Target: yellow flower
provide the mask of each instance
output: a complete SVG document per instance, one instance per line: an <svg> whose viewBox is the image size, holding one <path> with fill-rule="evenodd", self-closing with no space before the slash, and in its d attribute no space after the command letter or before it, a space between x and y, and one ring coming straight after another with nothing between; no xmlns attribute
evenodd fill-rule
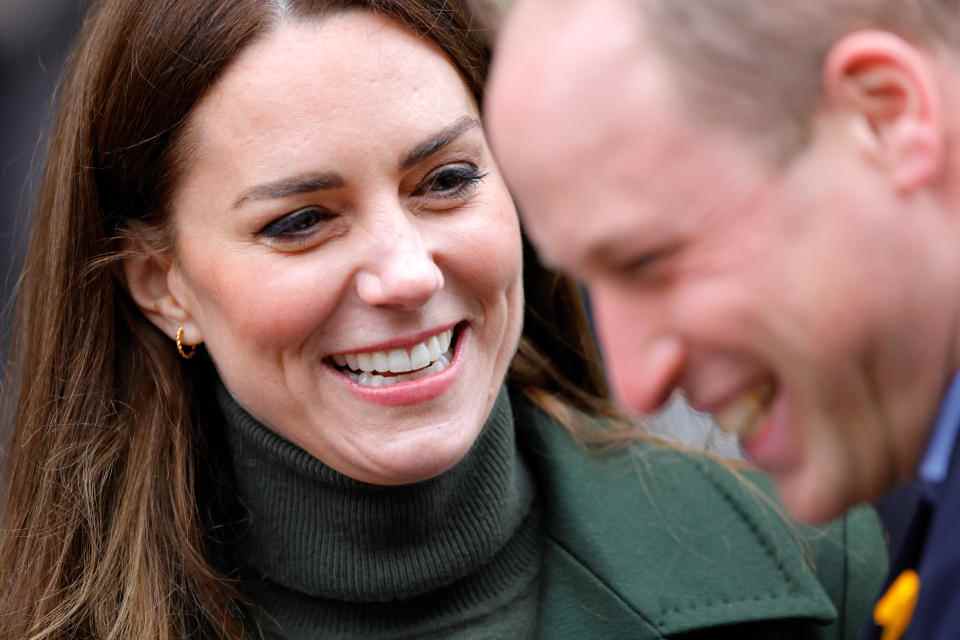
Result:
<svg viewBox="0 0 960 640"><path fill-rule="evenodd" d="M912 570L906 570L894 582L883 597L878 602L874 611L874 619L877 625L883 627L882 640L900 640L904 634L911 620L918 597L920 588L920 580L918 574Z"/></svg>

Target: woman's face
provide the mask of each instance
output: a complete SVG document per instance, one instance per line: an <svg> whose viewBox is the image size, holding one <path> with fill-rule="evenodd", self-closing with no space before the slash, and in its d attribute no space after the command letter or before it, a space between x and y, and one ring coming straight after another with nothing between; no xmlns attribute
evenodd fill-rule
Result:
<svg viewBox="0 0 960 640"><path fill-rule="evenodd" d="M517 346L522 322L521 247L516 211L487 147L476 104L460 75L438 48L390 21L366 12L350 11L317 21L286 21L243 53L193 113L189 124L193 156L172 203L177 255L165 279L172 298L185 312L188 341L203 340L227 388L250 413L278 433L345 475L373 484L406 484L433 477L461 461L480 433Z"/></svg>

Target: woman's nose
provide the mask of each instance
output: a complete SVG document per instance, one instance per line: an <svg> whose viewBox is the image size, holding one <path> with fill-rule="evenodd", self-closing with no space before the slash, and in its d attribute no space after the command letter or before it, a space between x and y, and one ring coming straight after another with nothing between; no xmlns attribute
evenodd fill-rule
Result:
<svg viewBox="0 0 960 640"><path fill-rule="evenodd" d="M356 281L358 295L366 303L372 306L392 307L408 309L420 307L444 286L444 277L415 224L408 222L376 247L367 267L358 273Z"/></svg>

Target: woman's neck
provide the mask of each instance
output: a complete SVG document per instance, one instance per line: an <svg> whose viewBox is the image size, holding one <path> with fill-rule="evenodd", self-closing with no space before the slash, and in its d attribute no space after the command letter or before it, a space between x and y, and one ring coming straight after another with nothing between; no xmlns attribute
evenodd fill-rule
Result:
<svg viewBox="0 0 960 640"><path fill-rule="evenodd" d="M511 547L510 543L528 522L535 493L532 480L517 451L510 399L504 386L481 435L464 460L443 475L414 485L391 487L367 485L340 474L254 420L221 385L218 399L226 419L226 430L239 498L249 517L236 552L246 570L267 581L307 596L344 602L365 603L405 600L441 589L473 575ZM525 557L532 552L522 544L512 552Z"/></svg>

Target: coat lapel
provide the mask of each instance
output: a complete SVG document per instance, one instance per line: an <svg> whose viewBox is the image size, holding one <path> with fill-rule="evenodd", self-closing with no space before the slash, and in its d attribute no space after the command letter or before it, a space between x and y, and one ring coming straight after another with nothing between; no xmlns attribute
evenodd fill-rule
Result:
<svg viewBox="0 0 960 640"><path fill-rule="evenodd" d="M513 404L519 415L517 421L521 446L540 479L547 515L548 538L544 571L541 638L574 637L573 632L603 629L603 637L660 638L696 630L739 623L787 619L805 619L825 624L835 621L836 611L810 568L801 539L804 532L792 528L775 512L763 491L751 492L744 481L714 462L661 447L641 446L606 454L585 454L564 429L528 403L519 399Z"/></svg>
<svg viewBox="0 0 960 640"><path fill-rule="evenodd" d="M553 640L557 638L629 638L633 640L651 640L662 638L660 630L650 621L644 619L642 612L636 611L588 568L554 541L549 540L545 551L542 583L543 587L538 637L542 640ZM595 633L602 628L602 634Z"/></svg>

